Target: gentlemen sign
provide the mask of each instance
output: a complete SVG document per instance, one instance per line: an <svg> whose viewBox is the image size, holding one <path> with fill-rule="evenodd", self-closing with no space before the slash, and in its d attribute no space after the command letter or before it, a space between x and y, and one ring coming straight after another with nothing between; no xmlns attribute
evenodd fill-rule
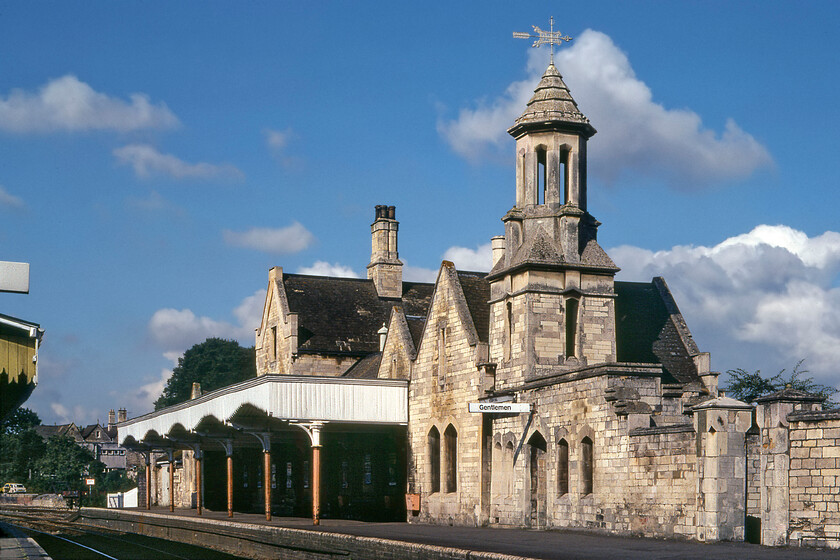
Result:
<svg viewBox="0 0 840 560"><path fill-rule="evenodd" d="M468 403L469 412L474 413L519 413L530 412L530 403L500 402L484 402L480 403Z"/></svg>

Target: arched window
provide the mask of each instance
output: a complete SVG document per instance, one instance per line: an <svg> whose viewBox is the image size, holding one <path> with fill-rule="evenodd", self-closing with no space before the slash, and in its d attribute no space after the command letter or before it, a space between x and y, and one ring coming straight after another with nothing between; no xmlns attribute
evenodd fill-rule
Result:
<svg viewBox="0 0 840 560"><path fill-rule="evenodd" d="M581 443L581 448L580 452L581 460L581 494L586 495L593 493L593 476L594 464L593 441L588 437L584 437Z"/></svg>
<svg viewBox="0 0 840 560"><path fill-rule="evenodd" d="M576 347L578 324L578 316L579 300L575 298L566 298L565 332L566 344L566 357L576 357Z"/></svg>
<svg viewBox="0 0 840 560"><path fill-rule="evenodd" d="M545 148L539 147L536 152L537 160L537 176L536 187L537 189L536 204L541 205L546 203L547 175L547 154Z"/></svg>
<svg viewBox="0 0 840 560"><path fill-rule="evenodd" d="M491 494L494 499L501 496L503 493L503 488L502 483L504 479L503 472L504 467L503 452L502 445L498 442L496 442L493 447L493 451L491 473Z"/></svg>
<svg viewBox="0 0 840 560"><path fill-rule="evenodd" d="M569 489L569 447L568 443L565 439L561 439L558 444L558 495L562 496L568 493Z"/></svg>
<svg viewBox="0 0 840 560"><path fill-rule="evenodd" d="M539 432L535 432L528 440L529 456L530 492L531 512L532 522L537 523L540 513L545 514L545 461L544 459L547 447L545 440Z"/></svg>
<svg viewBox="0 0 840 560"><path fill-rule="evenodd" d="M569 166L570 153L570 149L564 149L560 151L560 172L563 183L564 191L564 204L567 204L571 202L570 165Z"/></svg>
<svg viewBox="0 0 840 560"><path fill-rule="evenodd" d="M440 492L440 434L437 428L433 426L430 430L427 439L427 450L429 473L430 493Z"/></svg>
<svg viewBox="0 0 840 560"><path fill-rule="evenodd" d="M445 479L444 492L456 492L457 488L457 430L450 424L446 429L444 433L445 448L444 459L444 467Z"/></svg>

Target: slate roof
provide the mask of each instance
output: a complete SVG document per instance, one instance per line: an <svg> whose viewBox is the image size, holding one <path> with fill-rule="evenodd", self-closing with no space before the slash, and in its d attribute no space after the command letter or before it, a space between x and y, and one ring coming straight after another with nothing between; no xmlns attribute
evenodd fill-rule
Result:
<svg viewBox="0 0 840 560"><path fill-rule="evenodd" d="M298 351L306 353L348 354L365 355L379 350L379 329L385 324L394 305L401 305L407 315L426 317L433 288L433 284L403 282L403 300L379 298L372 280L284 274L283 280L290 311L298 314L299 330Z"/></svg>
<svg viewBox="0 0 840 560"><path fill-rule="evenodd" d="M421 317L417 316L406 316L406 320L408 325L409 330L415 349L418 349L420 344L426 320L425 321L425 316Z"/></svg>
<svg viewBox="0 0 840 560"><path fill-rule="evenodd" d="M342 376L343 377L362 379L373 379L377 378L382 356L380 352L371 354L361 359L348 369Z"/></svg>
<svg viewBox="0 0 840 560"><path fill-rule="evenodd" d="M663 278L658 277L649 283L615 281L616 303L616 329L617 361L621 362L661 364L665 372L675 380L684 383L698 380L697 371L692 355L699 352L691 334Z"/></svg>
<svg viewBox="0 0 840 560"><path fill-rule="evenodd" d="M589 124L589 120L579 109L569 90L553 63L548 67L527 106L523 114L516 120L514 125L508 132L512 134L523 126L551 121L572 124L584 128L590 137L595 133L594 128Z"/></svg>
<svg viewBox="0 0 840 560"><path fill-rule="evenodd" d="M616 326L617 361L636 363L661 363L653 351L653 344L658 339L668 320L669 314L656 288L652 283L628 282L615 281L615 291L617 296L615 304Z"/></svg>
<svg viewBox="0 0 840 560"><path fill-rule="evenodd" d="M381 361L378 331L387 320L394 304L402 306L415 347L419 347L434 284L403 282L403 300L378 298L372 280L283 274L290 311L298 313L299 329L299 352L358 355L362 359L346 372L344 376L358 378L375 378ZM664 341L677 347L684 346L689 353L696 350L693 340L674 323L684 323L663 282L627 282L615 281L615 291L617 362L663 364L667 372L684 382L695 374L686 351L675 357L661 355ZM488 342L490 319L490 289L486 272L457 271L458 276L470 314L481 342Z"/></svg>
<svg viewBox="0 0 840 560"><path fill-rule="evenodd" d="M458 271L458 278L462 288L472 320L476 329L480 342L489 342L490 304L489 306L490 294L490 287L489 283L486 279L487 274L480 272L466 272ZM419 343L415 341L415 346Z"/></svg>

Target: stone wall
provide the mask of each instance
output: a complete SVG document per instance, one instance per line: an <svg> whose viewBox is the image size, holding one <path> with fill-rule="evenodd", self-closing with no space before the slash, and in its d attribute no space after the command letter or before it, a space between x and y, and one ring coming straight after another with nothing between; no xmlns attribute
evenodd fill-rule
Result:
<svg viewBox="0 0 840 560"><path fill-rule="evenodd" d="M790 491L790 542L818 546L828 546L832 548L840 548L840 474L840 411L794 413L789 415L790 461L789 481Z"/></svg>
<svg viewBox="0 0 840 560"><path fill-rule="evenodd" d="M476 366L476 347L470 344L469 325L464 322L465 315L459 311L463 296L452 267L450 275L445 263L430 309L424 333L412 371L412 381L409 387L409 444L411 455L408 466L413 473L413 485L410 478L409 492L421 494L421 509L419 515L409 517L409 521L463 525L476 525L481 522L482 446L482 415L469 413L467 403L476 401L482 394L479 371ZM451 425L457 435L454 491L447 491L446 477L447 453L445 443L446 433ZM440 442L440 458L429 453L429 435L434 427ZM432 464L439 460L440 469L439 488L436 492L432 486Z"/></svg>
<svg viewBox="0 0 840 560"><path fill-rule="evenodd" d="M642 407L653 410L657 407L658 379L631 379L601 375L557 383L520 394L520 401L532 402L535 415L498 416L493 421L493 451L490 520L495 523L517 526L539 526L542 505L533 501L542 496L542 488L532 488L532 484L545 485L545 526L596 529L619 533L664 536L693 536L696 513L696 458L693 425L686 424L648 429L649 415L616 414L615 405L604 398L609 389L621 388L621 395L634 394ZM582 455L584 437L593 442L593 489L588 494L584 486ZM568 451L568 487L560 483L563 456ZM545 455L531 448L537 432L546 441ZM643 418L645 427L631 430L630 426ZM533 467L545 469L534 475Z"/></svg>
<svg viewBox="0 0 840 560"><path fill-rule="evenodd" d="M319 354L300 354L293 362L291 374L296 375L331 376L340 376L359 360L359 357L347 356L326 356Z"/></svg>
<svg viewBox="0 0 840 560"><path fill-rule="evenodd" d="M755 544L760 544L761 540L760 528L761 510L760 506L761 500L762 475L761 462L761 439L759 431L751 429L746 436L746 463L747 467L746 514L746 540Z"/></svg>
<svg viewBox="0 0 840 560"><path fill-rule="evenodd" d="M696 488L697 484L697 457L693 450L696 436L693 426L689 424L664 427L640 428L631 431L630 444L630 467L623 497L627 505L625 513L630 532L644 536L693 537L697 518Z"/></svg>

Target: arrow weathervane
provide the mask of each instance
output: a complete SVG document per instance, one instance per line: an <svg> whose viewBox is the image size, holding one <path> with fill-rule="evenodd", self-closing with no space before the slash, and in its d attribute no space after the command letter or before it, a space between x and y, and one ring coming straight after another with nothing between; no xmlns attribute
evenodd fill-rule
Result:
<svg viewBox="0 0 840 560"><path fill-rule="evenodd" d="M550 19L550 31L547 32L542 30L537 26L532 26L537 35L530 34L525 32L513 32L513 37L525 39L533 38L538 39L531 45L534 49L546 44L550 45L551 51L551 64L553 64L554 45L570 41L572 38L567 35L562 36L560 31L555 32L553 29L553 15Z"/></svg>

